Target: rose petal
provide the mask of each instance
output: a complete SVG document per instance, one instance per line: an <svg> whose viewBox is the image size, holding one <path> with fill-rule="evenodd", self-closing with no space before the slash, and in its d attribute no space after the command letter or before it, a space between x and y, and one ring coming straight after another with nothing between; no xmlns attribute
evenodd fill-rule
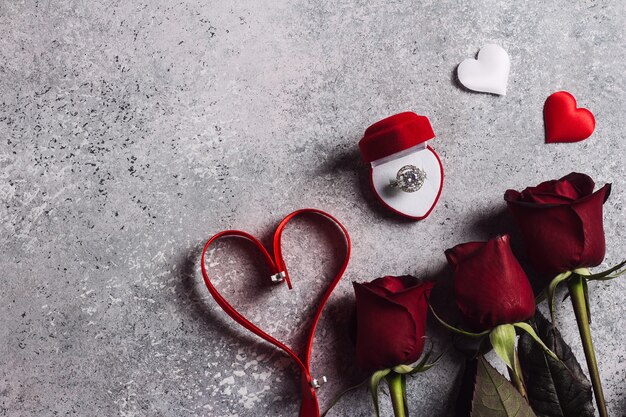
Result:
<svg viewBox="0 0 626 417"><path fill-rule="evenodd" d="M605 256L606 249L603 222L603 205L610 193L611 185L609 183L594 193L588 198L582 199L572 205L572 208L581 221L583 234L583 249L581 254L575 265L570 266L573 268L584 267L592 267L601 264Z"/></svg>
<svg viewBox="0 0 626 417"><path fill-rule="evenodd" d="M513 190L507 190L504 197L510 210L517 222L523 235L527 252L530 260L537 271L544 275L545 280L551 280L557 274L580 267L595 266L602 262L605 252L605 241L602 218L602 206L610 194L610 184L593 193L595 183L588 175L573 172L556 181L547 181L536 187L528 187L530 195L525 197ZM574 195L578 196L572 201L558 201L561 197L566 200L571 199ZM546 196L542 192L550 194Z"/></svg>
<svg viewBox="0 0 626 417"><path fill-rule="evenodd" d="M578 216L569 205L551 206L531 206L509 203L508 206L519 226L523 236L527 253L535 269L547 278L553 277L560 273L571 269L572 262L576 262L584 248L584 237L583 226Z"/></svg>
<svg viewBox="0 0 626 417"><path fill-rule="evenodd" d="M456 269L457 266L460 260L463 260L474 254L484 246L484 242L469 242L460 244L444 252L448 261L451 266Z"/></svg>
<svg viewBox="0 0 626 417"><path fill-rule="evenodd" d="M357 360L361 368L367 371L374 371L389 368L406 362L415 351L417 339L416 328L413 318L408 309L381 296L371 289L362 284L354 283L357 308Z"/></svg>
<svg viewBox="0 0 626 417"><path fill-rule="evenodd" d="M517 191L512 189L507 189L504 195L504 200L507 202L517 202L521 199L521 195L522 194Z"/></svg>
<svg viewBox="0 0 626 417"><path fill-rule="evenodd" d="M411 314L415 328L415 333L417 337L413 351L406 357L406 363L411 363L417 361L423 352L425 341L424 337L426 333L426 323L428 308L428 304L427 299L434 285L434 282L423 282L391 296L390 300L396 303L407 307L408 312Z"/></svg>
<svg viewBox="0 0 626 417"><path fill-rule="evenodd" d="M393 294L404 290L419 283L419 280L415 277L408 275L404 276L387 276L370 281L372 282L361 284L364 285L378 294L383 296Z"/></svg>
<svg viewBox="0 0 626 417"><path fill-rule="evenodd" d="M574 201L579 197L576 187L571 183L567 181L549 181L543 183L536 187L527 187L521 194L521 200L525 202L529 202L541 204L556 204Z"/></svg>
<svg viewBox="0 0 626 417"><path fill-rule="evenodd" d="M561 181L566 181L570 183L576 190L579 198L592 194L595 187L595 183L592 178L585 174L573 172L558 180Z"/></svg>
<svg viewBox="0 0 626 417"><path fill-rule="evenodd" d="M528 319L534 314L535 307L534 296L532 289L524 271L511 251L508 236L501 236L484 243L469 243L471 250L466 252L470 255L463 257L458 255L465 250L464 245L459 245L454 252L457 256L454 283L456 301L468 325L474 330L483 330L492 328L500 324L512 323Z"/></svg>

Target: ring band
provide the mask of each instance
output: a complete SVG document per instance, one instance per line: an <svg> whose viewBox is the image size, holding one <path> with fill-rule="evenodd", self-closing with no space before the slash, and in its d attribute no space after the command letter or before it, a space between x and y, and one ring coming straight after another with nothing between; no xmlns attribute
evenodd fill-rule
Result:
<svg viewBox="0 0 626 417"><path fill-rule="evenodd" d="M393 188L398 188L405 192L415 192L422 188L427 176L425 171L413 165L406 165L399 169L396 175L396 179L390 180L390 186Z"/></svg>

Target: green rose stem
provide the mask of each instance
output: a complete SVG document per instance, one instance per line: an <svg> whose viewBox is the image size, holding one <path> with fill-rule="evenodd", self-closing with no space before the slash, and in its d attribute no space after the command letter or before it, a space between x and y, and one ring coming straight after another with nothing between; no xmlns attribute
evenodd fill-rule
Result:
<svg viewBox="0 0 626 417"><path fill-rule="evenodd" d="M407 417L405 413L406 405L404 401L405 396L404 389L402 381L403 375L397 373L392 371L385 378L389 387L390 395L395 417Z"/></svg>
<svg viewBox="0 0 626 417"><path fill-rule="evenodd" d="M573 274L573 276L567 281L570 295L578 326L587 364L593 387L594 394L599 413L601 417L608 417L606 406L596 359L589 325L588 304L587 306L584 287L586 278L577 274Z"/></svg>
<svg viewBox="0 0 626 417"><path fill-rule="evenodd" d="M557 275L550 283L546 292L553 324L554 324L554 297L557 286L562 282L567 282L570 296L575 314L591 380L598 410L601 417L608 417L605 401L602 388L590 330L590 308L588 294L587 281L593 280L608 281L617 278L626 274L626 260L619 264L603 272L593 274L586 268L580 268Z"/></svg>

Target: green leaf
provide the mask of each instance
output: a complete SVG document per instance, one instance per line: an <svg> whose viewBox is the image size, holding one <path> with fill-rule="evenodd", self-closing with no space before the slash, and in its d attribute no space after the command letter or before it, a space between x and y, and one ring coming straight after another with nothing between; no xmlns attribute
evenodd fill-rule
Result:
<svg viewBox="0 0 626 417"><path fill-rule="evenodd" d="M462 335L475 338L479 338L487 335L490 331L488 330L478 333L469 332L450 325L441 318L435 313L434 309L430 303L429 304L430 310L439 323L440 323L449 330Z"/></svg>
<svg viewBox="0 0 626 417"><path fill-rule="evenodd" d="M369 387L376 415L378 417L380 416L378 396L378 388L381 380L391 372L389 368L375 372L370 378L369 383Z"/></svg>
<svg viewBox="0 0 626 417"><path fill-rule="evenodd" d="M522 397L514 386L496 370L482 357L478 359L476 379L473 396L471 417L536 417L526 400Z"/></svg>
<svg viewBox="0 0 626 417"><path fill-rule="evenodd" d="M408 374L414 371L415 368L413 366L409 365L399 365L392 368L392 369L395 373L402 374Z"/></svg>
<svg viewBox="0 0 626 417"><path fill-rule="evenodd" d="M510 324L504 324L496 327L492 330L489 336L492 345L496 353L506 364L511 370L515 370L515 354L516 334L514 326Z"/></svg>
<svg viewBox="0 0 626 417"><path fill-rule="evenodd" d="M554 323L555 320L554 315L554 298L556 289L559 284L569 279L572 274L571 270L560 274L555 277L550 283L548 287L547 294L548 303L552 321Z"/></svg>
<svg viewBox="0 0 626 417"><path fill-rule="evenodd" d="M393 372L404 375L413 375L417 373L424 372L428 370L437 364L447 352L447 349L443 352L433 361L429 363L428 361L432 354L432 348L425 353L420 361L414 365L399 365L392 368Z"/></svg>
<svg viewBox="0 0 626 417"><path fill-rule="evenodd" d="M624 270L614 275L610 275L598 278L590 277L585 277L587 281L609 281L620 277L626 274L626 270Z"/></svg>
<svg viewBox="0 0 626 417"><path fill-rule="evenodd" d="M426 358L416 365L413 370L408 374L413 375L417 373L424 372L430 369L436 365L445 355L447 352L447 350L444 350L436 359L429 363L426 363Z"/></svg>
<svg viewBox="0 0 626 417"><path fill-rule="evenodd" d="M399 374L412 374L426 370L431 367L427 365L428 360L432 354L432 342L431 345L423 355L419 362L413 365L408 365L404 364L393 367L391 370ZM440 358L437 358L436 362Z"/></svg>
<svg viewBox="0 0 626 417"><path fill-rule="evenodd" d="M557 354L562 360L558 361L545 354L544 350L536 344L530 335L524 333L520 338L518 344L518 351L522 369L527 386L527 392L530 403L538 417L591 417L595 416L592 401L592 391L591 386L570 348L564 341L559 333L544 316L537 312L535 319L538 334Z"/></svg>
<svg viewBox="0 0 626 417"><path fill-rule="evenodd" d="M520 322L513 325L523 330L543 349L545 353L552 357L555 361L560 361L560 359L553 351L549 349L539 337L531 326L527 323L523 322Z"/></svg>
<svg viewBox="0 0 626 417"><path fill-rule="evenodd" d="M605 271L596 274L592 274L587 268L582 268L574 270L573 272L579 275L584 277L588 280L600 280L604 281L611 280L620 276L626 274L626 269L619 271L622 267L623 269L626 265L626 261L624 261L619 264ZM611 275L611 273L618 271L617 274Z"/></svg>

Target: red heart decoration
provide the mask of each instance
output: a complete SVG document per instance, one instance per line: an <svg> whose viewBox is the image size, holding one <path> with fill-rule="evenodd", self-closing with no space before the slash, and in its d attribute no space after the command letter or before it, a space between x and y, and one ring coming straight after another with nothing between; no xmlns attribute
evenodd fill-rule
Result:
<svg viewBox="0 0 626 417"><path fill-rule="evenodd" d="M290 214L283 219L277 227L274 236L274 254L273 258L260 241L246 232L235 230L229 230L216 234L207 241L203 249L201 260L201 269L206 286L213 297L222 309L232 318L243 327L279 348L292 358L301 371L301 386L302 402L300 412L300 417L319 417L320 413L316 393L317 381L312 378L310 370L311 353L315 331L325 305L334 289L345 272L350 258L351 246L350 238L344 226L332 216L320 210L314 209L301 209ZM284 229L288 222L298 215L305 213L312 213L321 215L335 223L345 236L347 249L344 261L339 271L327 287L317 308L311 325L308 331L308 338L304 358L300 357L294 350L276 339L252 323L232 306L219 292L212 283L208 275L205 262L205 255L212 243L223 237L238 237L247 239L255 245L261 252L272 274L272 282L286 282L290 290L292 286L291 280L282 255L281 237Z"/></svg>
<svg viewBox="0 0 626 417"><path fill-rule="evenodd" d="M595 119L592 113L588 109L576 107L576 100L573 95L566 91L558 91L549 96L544 105L544 115L546 138L546 143L569 143L581 141L589 137L593 134L595 127Z"/></svg>

